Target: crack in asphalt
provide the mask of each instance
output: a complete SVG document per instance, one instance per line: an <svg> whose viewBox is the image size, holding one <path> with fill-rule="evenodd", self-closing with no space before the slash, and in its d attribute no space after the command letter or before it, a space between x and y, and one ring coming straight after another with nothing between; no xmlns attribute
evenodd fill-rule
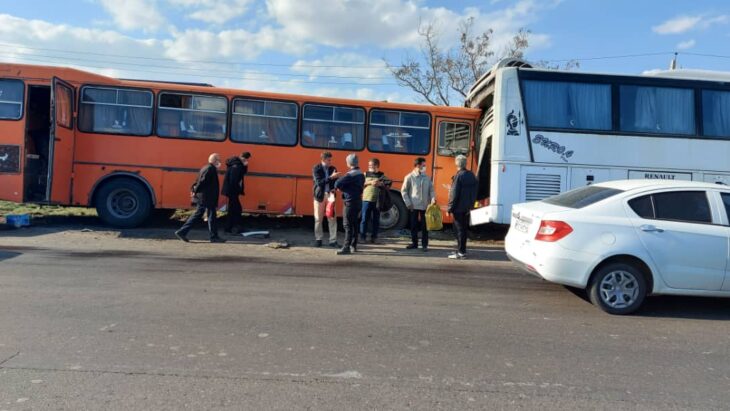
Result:
<svg viewBox="0 0 730 411"><path fill-rule="evenodd" d="M0 362L0 369L5 368L3 365L16 357L20 354L20 351L17 351L16 353L5 359L1 361Z"/></svg>

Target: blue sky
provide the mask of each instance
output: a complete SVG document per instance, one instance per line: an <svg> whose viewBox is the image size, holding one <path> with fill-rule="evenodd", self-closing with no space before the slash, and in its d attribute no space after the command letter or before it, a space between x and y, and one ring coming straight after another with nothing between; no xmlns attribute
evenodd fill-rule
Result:
<svg viewBox="0 0 730 411"><path fill-rule="evenodd" d="M433 21L438 27L444 48L456 43L456 22L473 16L477 30L494 29L495 48L501 49L514 32L523 27L533 32L527 59L541 60L581 59L579 71L634 74L667 67L673 51L680 52L679 63L682 67L729 71L730 58L699 56L690 53L730 55L730 2L717 0L677 1L643 0L482 0L441 1L427 0L89 0L0 0L0 60L45 64L69 65L118 77L205 82L237 88L410 102L419 100L411 91L397 86L384 67L383 59L396 64L409 55L417 55L419 42L417 31L419 21ZM593 60L589 58L657 53L664 54Z"/></svg>

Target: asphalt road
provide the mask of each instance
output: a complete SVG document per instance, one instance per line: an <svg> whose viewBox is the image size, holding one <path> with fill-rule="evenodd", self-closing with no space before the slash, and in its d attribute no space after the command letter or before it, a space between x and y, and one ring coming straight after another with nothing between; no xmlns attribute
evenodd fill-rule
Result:
<svg viewBox="0 0 730 411"><path fill-rule="evenodd" d="M436 242L430 253L400 251L404 242L365 247L356 256L336 257L332 250L301 247L275 251L254 240L215 245L200 243L185 244L171 239L169 230L134 230L122 232L82 232L78 226L0 232L0 410L51 409L149 409L153 410L206 409L321 409L344 410L367 409L727 409L730 396L730 301L684 298L653 298L636 317L614 317L601 313L577 293L515 271L498 246L478 245L469 261L446 261L448 242ZM302 233L278 233L301 244Z"/></svg>

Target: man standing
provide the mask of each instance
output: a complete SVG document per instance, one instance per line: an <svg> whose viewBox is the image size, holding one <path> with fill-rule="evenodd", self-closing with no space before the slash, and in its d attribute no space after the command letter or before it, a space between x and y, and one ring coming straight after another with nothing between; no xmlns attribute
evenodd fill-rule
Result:
<svg viewBox="0 0 730 411"><path fill-rule="evenodd" d="M203 215L207 213L209 233L211 243L222 243L226 241L219 237L216 224L216 210L220 193L217 168L221 165L219 154L214 153L209 156L208 164L201 169L197 179L191 188L191 195L197 207L193 215L191 215L182 227L175 232L176 237L185 242L188 242L187 235L194 223L202 219Z"/></svg>
<svg viewBox="0 0 730 411"><path fill-rule="evenodd" d="M359 167L359 162L356 154L349 154L346 158L346 162L350 170L341 178L336 181L334 188L341 191L344 204L344 209L343 213L344 217L345 239L342 249L337 251L337 255L345 255L357 250L357 246L359 222L358 220L362 206L362 197L365 181L365 177Z"/></svg>
<svg viewBox="0 0 730 411"><path fill-rule="evenodd" d="M414 170L405 177L401 192L404 202L410 212L411 244L406 247L408 249L418 249L418 232L421 231L422 235L422 246L425 253L428 249L428 233L425 218L425 212L429 204L435 203L435 195L433 185L428 175L426 175L426 160L422 157L418 157L414 162Z"/></svg>
<svg viewBox="0 0 730 411"><path fill-rule="evenodd" d="M236 156L229 158L226 162L227 167L223 182L222 192L228 199L227 209L228 211L228 216L224 232L229 233L237 234L241 231L242 223L242 209L239 196L245 195L245 188L244 179L248 169L249 158L251 157L250 152L243 152L240 157Z"/></svg>
<svg viewBox="0 0 730 411"><path fill-rule="evenodd" d="M371 226L371 244L377 240L379 229L380 211L377 207L378 198L380 194L380 190L387 190L390 183L385 176L379 169L380 163L378 158L372 158L368 164L368 170L365 175L365 187L363 193L362 213L360 231L360 240L365 243L366 239L368 226Z"/></svg>
<svg viewBox="0 0 730 411"><path fill-rule="evenodd" d="M462 259L466 258L467 233L468 223L468 213L474 206L476 200L478 185L477 179L473 173L466 169L467 158L463 155L460 155L455 158L455 163L458 170L453 177L449 195L448 212L453 215L454 223L458 246L457 251L448 256L449 259Z"/></svg>
<svg viewBox="0 0 730 411"><path fill-rule="evenodd" d="M315 240L314 245L318 247L322 246L323 230L322 226L328 197L330 193L334 191L334 184L336 180L340 175L332 164L332 154L329 152L324 152L320 155L322 161L313 167L313 175L314 185L313 189L315 228L314 226ZM335 216L327 217L329 230L329 245L336 248L338 246L337 241L337 221Z"/></svg>

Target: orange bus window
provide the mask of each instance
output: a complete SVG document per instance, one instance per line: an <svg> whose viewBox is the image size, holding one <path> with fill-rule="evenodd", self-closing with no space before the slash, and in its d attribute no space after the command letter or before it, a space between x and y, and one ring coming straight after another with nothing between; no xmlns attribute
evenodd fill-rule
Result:
<svg viewBox="0 0 730 411"><path fill-rule="evenodd" d="M385 110L371 110L370 115L368 147L370 151L377 152L412 154L424 155L429 153L431 140L431 122L430 115L426 113Z"/></svg>
<svg viewBox="0 0 730 411"><path fill-rule="evenodd" d="M152 133L152 107L153 95L151 91L143 90L99 87L87 86L82 89L81 96L79 118L79 129L84 132L95 133L147 136Z"/></svg>
<svg viewBox="0 0 730 411"><path fill-rule="evenodd" d="M298 107L295 103L264 100L242 99L235 99L233 103L231 134L231 141L246 143L292 146L297 144L297 129Z"/></svg>
<svg viewBox="0 0 730 411"><path fill-rule="evenodd" d="M69 129L72 128L73 108L73 99L72 90L65 86L58 84L55 90L55 112L56 124Z"/></svg>
<svg viewBox="0 0 730 411"><path fill-rule="evenodd" d="M303 110L302 133L302 145L306 147L349 150L364 150L365 120L365 110L361 108L309 104L305 104Z"/></svg>
<svg viewBox="0 0 730 411"><path fill-rule="evenodd" d="M18 120L22 117L23 109L24 83L20 80L4 79L0 79L0 119Z"/></svg>
<svg viewBox="0 0 730 411"><path fill-rule="evenodd" d="M165 92L160 94L158 109L158 120L157 135L164 137L173 137L204 140L224 140L226 135L227 111L228 100L224 97L173 93Z"/></svg>

